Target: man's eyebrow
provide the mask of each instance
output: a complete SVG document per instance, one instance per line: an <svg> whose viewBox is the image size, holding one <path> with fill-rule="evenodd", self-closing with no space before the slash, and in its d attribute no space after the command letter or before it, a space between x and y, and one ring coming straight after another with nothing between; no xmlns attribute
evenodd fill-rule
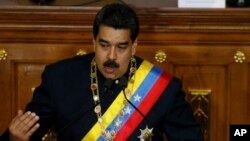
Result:
<svg viewBox="0 0 250 141"><path fill-rule="evenodd" d="M119 45L128 45L130 43L127 41L123 41L125 42L120 42Z"/></svg>
<svg viewBox="0 0 250 141"><path fill-rule="evenodd" d="M109 42L101 38L100 37L99 42L109 43Z"/></svg>
<svg viewBox="0 0 250 141"><path fill-rule="evenodd" d="M129 41L126 41L118 43L120 45L128 45L129 43ZM100 37L99 42L108 43L110 43L106 40L101 38Z"/></svg>

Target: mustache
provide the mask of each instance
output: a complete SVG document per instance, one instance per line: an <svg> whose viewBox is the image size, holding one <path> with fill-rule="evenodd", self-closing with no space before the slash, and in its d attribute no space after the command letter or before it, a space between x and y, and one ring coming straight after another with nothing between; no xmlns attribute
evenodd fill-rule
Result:
<svg viewBox="0 0 250 141"><path fill-rule="evenodd" d="M121 66L113 60L106 60L108 61L104 62L103 66L113 68L118 68Z"/></svg>

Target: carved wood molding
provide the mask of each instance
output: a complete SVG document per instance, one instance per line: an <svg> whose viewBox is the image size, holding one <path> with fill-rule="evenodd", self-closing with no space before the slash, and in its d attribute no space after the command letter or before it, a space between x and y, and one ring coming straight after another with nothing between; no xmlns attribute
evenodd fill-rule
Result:
<svg viewBox="0 0 250 141"><path fill-rule="evenodd" d="M250 44L250 40L249 36L250 32L250 9L194 9L161 8L138 8L136 10L139 16L141 27L141 39L145 43L151 42L172 43L190 43L214 42ZM14 7L0 7L0 30L2 34L0 36L0 41L5 42L38 42L42 41L49 42L57 42L76 43L91 42L92 38L92 25L95 14L101 7L60 7L52 6L54 7L46 6L41 7L31 6L16 6ZM154 33L157 33L157 38L153 38ZM178 36L182 34L185 38ZM151 34L153 36L143 36ZM240 36L240 39L235 37ZM191 34L193 36L186 36Z"/></svg>

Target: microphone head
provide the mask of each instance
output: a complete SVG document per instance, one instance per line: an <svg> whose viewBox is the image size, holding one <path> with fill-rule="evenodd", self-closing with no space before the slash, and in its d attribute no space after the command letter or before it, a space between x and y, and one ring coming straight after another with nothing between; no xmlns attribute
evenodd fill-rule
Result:
<svg viewBox="0 0 250 141"><path fill-rule="evenodd" d="M126 88L127 86L128 81L126 77L122 76L120 79L120 82L119 83L122 88Z"/></svg>

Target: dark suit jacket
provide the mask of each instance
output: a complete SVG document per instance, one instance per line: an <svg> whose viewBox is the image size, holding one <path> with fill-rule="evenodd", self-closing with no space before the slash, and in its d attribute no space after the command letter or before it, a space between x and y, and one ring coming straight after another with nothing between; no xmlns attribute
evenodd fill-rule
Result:
<svg viewBox="0 0 250 141"><path fill-rule="evenodd" d="M59 141L77 141L81 140L94 124L97 120L97 117L93 109L95 105L92 96L90 88L90 63L95 54L87 54L89 55L79 56L61 61L47 66L42 75L42 82L40 86L36 88L31 102L27 105L26 110L35 112L40 118L39 122L41 126L37 132L32 136L31 140L37 141L53 126L55 129ZM199 126L192 115L192 111L189 105L185 100L180 80L174 77L173 78L168 86L147 115L128 139L129 140L139 140L138 136L139 136L141 132L140 129L144 129L147 124L150 128L154 128L153 137L153 141L158 141L162 140L161 132L165 132L169 141L202 141L202 136L201 131ZM102 106L102 113L104 113L111 103L117 96L118 92L123 89L119 86L113 83L112 90L107 93L104 93L104 88L103 84L105 79L98 71L98 79L100 91L100 102ZM137 66L141 65L142 59L137 57ZM7 139L8 133L7 131L2 138ZM128 72L124 75L128 76Z"/></svg>

